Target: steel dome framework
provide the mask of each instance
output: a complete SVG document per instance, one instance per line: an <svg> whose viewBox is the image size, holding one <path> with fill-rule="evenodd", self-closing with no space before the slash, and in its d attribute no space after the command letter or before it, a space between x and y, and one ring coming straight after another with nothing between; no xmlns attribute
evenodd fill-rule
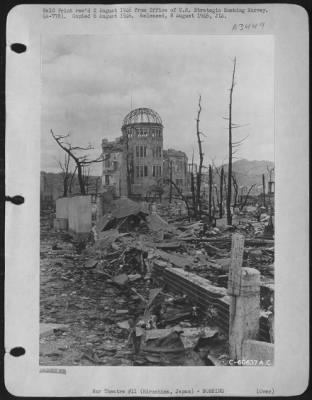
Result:
<svg viewBox="0 0 312 400"><path fill-rule="evenodd" d="M146 123L155 124L162 126L162 121L158 113L151 109L147 108L138 108L131 111L131 112L126 115L123 121L123 127L134 124Z"/></svg>

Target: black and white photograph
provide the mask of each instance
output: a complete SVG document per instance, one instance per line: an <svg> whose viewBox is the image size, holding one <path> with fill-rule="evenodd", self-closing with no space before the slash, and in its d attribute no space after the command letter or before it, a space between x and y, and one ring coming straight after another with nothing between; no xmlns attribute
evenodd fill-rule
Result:
<svg viewBox="0 0 312 400"><path fill-rule="evenodd" d="M308 22L306 10L294 4L180 4L24 5L13 8L7 17L6 95L6 197L24 199L20 206L7 201L5 228L5 386L15 396L58 397L129 397L290 396L304 393L308 384L309 360L308 203L309 195L308 172L309 111L308 92Z"/></svg>
<svg viewBox="0 0 312 400"><path fill-rule="evenodd" d="M247 37L174 35L132 35L126 36L61 35L42 38L42 73L40 217L40 365L226 366L239 364L272 366L274 354L274 168L274 49L272 36Z"/></svg>

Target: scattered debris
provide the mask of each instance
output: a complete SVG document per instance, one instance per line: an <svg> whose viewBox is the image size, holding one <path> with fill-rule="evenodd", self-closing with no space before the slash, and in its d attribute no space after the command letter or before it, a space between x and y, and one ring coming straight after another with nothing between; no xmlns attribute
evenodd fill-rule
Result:
<svg viewBox="0 0 312 400"><path fill-rule="evenodd" d="M123 198L112 202L111 209L93 226L91 236L80 237L74 234L55 230L48 224L42 229L41 248L41 288L40 363L48 365L203 365L228 365L228 343L227 339L229 299L227 295L228 274L231 261L231 241L232 231L243 233L245 237L243 266L255 268L261 272L261 311L260 329L262 333L270 329L269 340L273 342L274 258L274 247L272 218L264 213L257 222L254 209L250 209L241 216L238 212L236 225L215 227L208 224L206 220L189 222L187 216L161 208L161 217L155 210L149 215L146 208L131 200Z"/></svg>

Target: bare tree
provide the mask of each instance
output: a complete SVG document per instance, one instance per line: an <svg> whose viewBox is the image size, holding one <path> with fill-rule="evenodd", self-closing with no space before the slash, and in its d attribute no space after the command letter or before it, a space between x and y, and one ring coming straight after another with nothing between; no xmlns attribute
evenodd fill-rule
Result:
<svg viewBox="0 0 312 400"><path fill-rule="evenodd" d="M70 181L69 184L69 193L72 193L72 188L75 176L77 170L77 166L76 166L72 174L71 175Z"/></svg>
<svg viewBox="0 0 312 400"><path fill-rule="evenodd" d="M65 153L64 162L62 162L59 160L57 160L57 162L62 172L61 171L61 175L63 180L63 197L67 197L68 193L69 185L71 174L70 170L69 172L70 157L69 155Z"/></svg>
<svg viewBox="0 0 312 400"><path fill-rule="evenodd" d="M88 166L84 166L83 169L83 176L84 184L86 192L87 195L89 193L90 179L89 180L90 176L90 167Z"/></svg>
<svg viewBox="0 0 312 400"><path fill-rule="evenodd" d="M224 168L222 164L220 175L220 202L219 217L222 218L223 216L223 190L224 172Z"/></svg>
<svg viewBox="0 0 312 400"><path fill-rule="evenodd" d="M232 80L230 89L229 104L229 115L227 119L228 121L228 130L229 134L228 149L228 172L227 181L228 179L227 188L226 208L227 212L227 221L228 225L232 224L231 206L232 196L232 168L233 156L237 151L233 151L234 148L239 147L242 143L249 135L242 139L237 141L233 141L232 130L238 128L245 126L246 125L239 125L232 122L232 116L233 94L234 87L236 84L235 80L236 64L236 58L235 56L234 61L232 76Z"/></svg>
<svg viewBox="0 0 312 400"><path fill-rule="evenodd" d="M232 172L232 177L234 192L234 203L233 207L235 208L237 206L238 192L239 189L236 177Z"/></svg>
<svg viewBox="0 0 312 400"><path fill-rule="evenodd" d="M90 144L87 147L73 146L67 141L70 136L69 134L65 135L55 135L51 128L51 134L53 138L59 146L61 148L66 152L69 157L73 160L76 165L79 186L81 195L86 195L86 189L85 182L83 174L83 168L90 165L94 163L103 162L105 159L103 155L100 155L99 157L90 160L88 155L78 155L77 152L86 151L94 149Z"/></svg>
<svg viewBox="0 0 312 400"><path fill-rule="evenodd" d="M230 90L229 107L229 116L228 120L229 120L228 128L229 134L228 151L229 155L228 164L228 183L227 200L226 204L227 210L227 221L228 225L232 225L231 205L231 201L232 195L231 191L232 187L232 162L233 154L232 131L233 126L232 121L232 101L233 91L235 84L235 78L236 60L236 56L234 59L234 63L232 77L232 81Z"/></svg>
<svg viewBox="0 0 312 400"><path fill-rule="evenodd" d="M172 187L173 171L173 164L172 160L169 160L169 166L170 180L169 197L169 203L173 202L172 201Z"/></svg>
<svg viewBox="0 0 312 400"><path fill-rule="evenodd" d="M217 200L219 207L219 218L222 218L223 216L223 198L224 188L226 194L226 185L225 178L224 165L222 161L222 165L218 168L215 164L213 158L212 161L212 165L214 169L214 170L219 177L219 191L220 195L218 197L218 191L216 186L216 190Z"/></svg>
<svg viewBox="0 0 312 400"><path fill-rule="evenodd" d="M201 105L201 94L199 97L198 109L196 121L196 132L198 144L199 152L199 166L197 174L196 187L196 202L195 213L200 219L201 217L202 208L201 199L201 185L202 175L203 159L204 155L202 151L202 143L201 138L200 136L204 133L200 132L200 116L202 108Z"/></svg>
<svg viewBox="0 0 312 400"><path fill-rule="evenodd" d="M192 155L191 172L191 186L192 200L192 204L194 213L195 215L196 203L196 196L195 189L194 172L194 150ZM197 171L196 172L197 174Z"/></svg>
<svg viewBox="0 0 312 400"><path fill-rule="evenodd" d="M241 202L240 208L241 212L247 203L248 198L250 193L253 188L253 187L257 186L254 184L252 185L251 185L245 197L244 201Z"/></svg>
<svg viewBox="0 0 312 400"><path fill-rule="evenodd" d="M169 178L168 177L165 181L165 183L168 183L172 185L175 189L177 193L181 199L185 204L187 208L188 216L189 220L191 220L191 217L192 213L190 205L187 198L183 193L181 189L179 187L174 181Z"/></svg>
<svg viewBox="0 0 312 400"><path fill-rule="evenodd" d="M211 223L212 219L211 208L212 210L212 168L210 164L209 167L209 202L208 207L209 205L208 211L209 219L209 223Z"/></svg>
<svg viewBox="0 0 312 400"><path fill-rule="evenodd" d="M263 192L263 204L264 208L266 206L265 191L265 176L266 175L262 174L262 178Z"/></svg>

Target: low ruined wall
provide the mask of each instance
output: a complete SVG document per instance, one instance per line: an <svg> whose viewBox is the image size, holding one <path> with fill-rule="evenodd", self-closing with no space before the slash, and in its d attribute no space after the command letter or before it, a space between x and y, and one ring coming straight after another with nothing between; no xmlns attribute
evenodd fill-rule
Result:
<svg viewBox="0 0 312 400"><path fill-rule="evenodd" d="M208 280L178 268L166 267L158 265L156 260L153 265L153 278L159 283L167 286L176 292L185 294L198 306L203 309L208 310L212 307L216 310L216 314L214 315L214 319L217 325L227 333L229 330L229 323L230 313L229 311L230 299L225 288L217 287L210 283ZM261 315L259 322L260 323L259 340L270 342L269 323L268 318L264 315Z"/></svg>

